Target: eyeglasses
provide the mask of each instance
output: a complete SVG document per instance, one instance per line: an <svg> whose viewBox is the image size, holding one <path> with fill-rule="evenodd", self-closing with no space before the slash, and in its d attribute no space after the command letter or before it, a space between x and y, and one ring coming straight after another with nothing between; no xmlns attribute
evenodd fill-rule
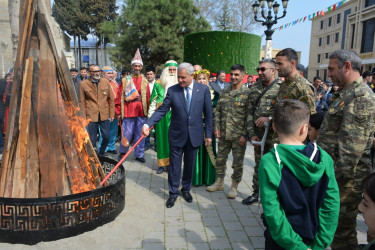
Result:
<svg viewBox="0 0 375 250"><path fill-rule="evenodd" d="M100 73L102 71L99 70L97 71L89 71L92 73Z"/></svg>
<svg viewBox="0 0 375 250"><path fill-rule="evenodd" d="M257 72L262 71L263 72L267 70L268 69L275 69L273 68L267 68L263 67L259 68L259 67L255 69Z"/></svg>

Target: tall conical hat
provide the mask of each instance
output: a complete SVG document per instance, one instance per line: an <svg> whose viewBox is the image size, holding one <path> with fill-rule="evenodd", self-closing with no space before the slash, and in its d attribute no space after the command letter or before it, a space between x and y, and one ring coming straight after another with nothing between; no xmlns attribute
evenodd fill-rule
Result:
<svg viewBox="0 0 375 250"><path fill-rule="evenodd" d="M143 67L143 63L139 49L140 48L138 48L132 61L131 60L131 65L135 64L133 63L138 63L142 65Z"/></svg>

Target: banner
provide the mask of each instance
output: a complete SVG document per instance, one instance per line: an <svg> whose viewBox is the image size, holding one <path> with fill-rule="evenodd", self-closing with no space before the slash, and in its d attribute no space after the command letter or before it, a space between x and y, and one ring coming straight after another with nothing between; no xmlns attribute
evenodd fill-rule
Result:
<svg viewBox="0 0 375 250"><path fill-rule="evenodd" d="M284 30L289 27L291 26L295 26L297 24L305 22L307 20L312 20L321 16L324 16L326 11L327 12L329 13L333 12L342 6L345 2L349 2L351 0L342 0L326 8L325 11L323 10L318 11L300 18L296 19L296 20L286 24L280 26L273 29L274 32ZM265 35L266 34L261 34L262 39Z"/></svg>

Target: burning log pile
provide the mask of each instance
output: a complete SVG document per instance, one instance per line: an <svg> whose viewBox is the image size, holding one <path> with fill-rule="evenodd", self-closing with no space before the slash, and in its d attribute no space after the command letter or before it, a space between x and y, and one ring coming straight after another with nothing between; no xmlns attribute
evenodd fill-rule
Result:
<svg viewBox="0 0 375 250"><path fill-rule="evenodd" d="M0 170L0 196L15 198L38 198L68 195L92 190L98 188L105 175L85 129L85 121L79 115L77 96L74 89L72 80L64 54L60 33L54 20L50 15L49 7L46 0L20 0L20 38L14 70L15 74L12 91L12 97L9 112L9 116L3 154L3 158Z"/></svg>

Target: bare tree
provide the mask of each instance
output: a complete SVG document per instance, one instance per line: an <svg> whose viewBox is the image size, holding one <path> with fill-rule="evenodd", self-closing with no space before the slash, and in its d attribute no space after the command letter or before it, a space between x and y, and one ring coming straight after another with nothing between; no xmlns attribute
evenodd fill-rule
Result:
<svg viewBox="0 0 375 250"><path fill-rule="evenodd" d="M256 22L254 19L254 14L252 10L252 5L254 1L255 0L232 0L231 3L233 7L232 9L233 17L235 27L236 31L247 32L252 33L255 29L260 27L260 23Z"/></svg>
<svg viewBox="0 0 375 250"><path fill-rule="evenodd" d="M201 16L209 22L211 23L213 20L213 16L214 16L216 12L216 8L220 6L221 5L217 3L221 1L213 0L194 0L194 5L198 7L200 9L201 15Z"/></svg>

